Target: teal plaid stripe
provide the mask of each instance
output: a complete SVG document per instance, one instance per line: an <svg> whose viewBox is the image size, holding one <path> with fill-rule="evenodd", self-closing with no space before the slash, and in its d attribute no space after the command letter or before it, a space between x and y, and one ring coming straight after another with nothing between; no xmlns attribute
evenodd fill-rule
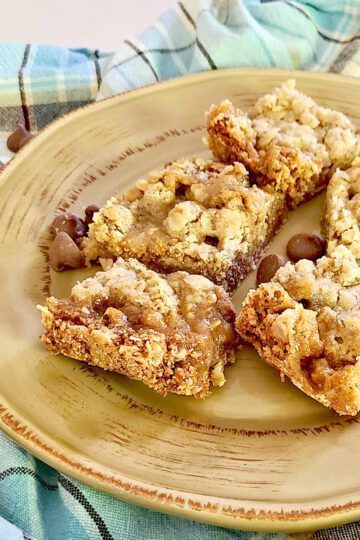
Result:
<svg viewBox="0 0 360 540"><path fill-rule="evenodd" d="M100 85L100 78L101 64L108 55L85 49L74 50L58 47L11 44L0 44L0 130L11 131L19 118L25 122L29 122L29 126L34 132L40 129L55 117L79 106L92 101L96 98Z"/></svg>
<svg viewBox="0 0 360 540"><path fill-rule="evenodd" d="M11 156L4 141L19 119L28 124L34 133L54 118L79 106L129 89L192 72L235 66L254 66L339 72L360 76L360 0L186 0L170 9L145 31L124 41L114 54L92 50L20 44L0 44L0 158L4 161ZM120 540L226 540L230 539L253 540L285 540L296 537L289 535L255 534L221 529L145 510L99 493L64 476L34 458L0 433L0 516L0 540L11 540L35 537L39 540L90 540L95 539ZM360 538L360 524L350 525L302 536L300 540L354 540Z"/></svg>
<svg viewBox="0 0 360 540"><path fill-rule="evenodd" d="M287 540L288 536L284 535L244 533L206 525L142 509L98 492L62 475L33 457L0 433L1 462L0 475L0 513L7 521L0 520L0 540L16 540L21 537L17 528L14 533L9 528L9 522L17 524L19 528L33 533L38 540L186 540L229 540L233 539L250 540Z"/></svg>

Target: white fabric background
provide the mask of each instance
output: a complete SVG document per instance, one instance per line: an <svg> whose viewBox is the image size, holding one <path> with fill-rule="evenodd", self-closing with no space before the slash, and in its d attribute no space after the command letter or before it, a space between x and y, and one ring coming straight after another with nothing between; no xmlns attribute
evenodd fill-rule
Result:
<svg viewBox="0 0 360 540"><path fill-rule="evenodd" d="M152 23L162 12L175 3L176 0L43 0L0 0L1 22L1 42L26 42L59 45L73 47L81 47L98 48L104 50L117 50L122 40L129 35L142 31Z"/></svg>

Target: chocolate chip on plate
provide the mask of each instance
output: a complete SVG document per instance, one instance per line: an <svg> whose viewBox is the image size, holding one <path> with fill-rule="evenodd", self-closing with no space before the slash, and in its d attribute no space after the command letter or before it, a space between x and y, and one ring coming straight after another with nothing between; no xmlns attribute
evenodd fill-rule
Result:
<svg viewBox="0 0 360 540"><path fill-rule="evenodd" d="M87 206L85 210L85 222L86 226L89 226L90 222L91 224L93 220L93 215L100 210L100 206L96 205L97 204L94 204Z"/></svg>
<svg viewBox="0 0 360 540"><path fill-rule="evenodd" d="M21 122L18 122L15 131L8 137L7 142L7 146L9 150L15 153L19 151L32 137L32 135L25 127Z"/></svg>
<svg viewBox="0 0 360 540"><path fill-rule="evenodd" d="M308 259L314 261L323 255L325 250L325 244L323 240L318 236L314 234L301 233L294 236L288 241L287 246L287 254L289 258L292 262L296 262L302 259Z"/></svg>
<svg viewBox="0 0 360 540"><path fill-rule="evenodd" d="M71 213L66 213L58 216L54 219L51 225L51 230L56 234L62 231L65 232L75 241L83 237L86 233L86 226L84 221L80 217L75 214Z"/></svg>
<svg viewBox="0 0 360 540"><path fill-rule="evenodd" d="M50 264L53 269L57 271L61 271L65 268L82 268L85 264L85 260L82 252L70 236L65 231L60 231L51 244L49 250L49 254Z"/></svg>
<svg viewBox="0 0 360 540"><path fill-rule="evenodd" d="M279 268L285 265L286 261L284 257L275 254L271 254L262 259L258 267L256 278L256 284L258 285L262 283L266 283L270 281L274 276Z"/></svg>

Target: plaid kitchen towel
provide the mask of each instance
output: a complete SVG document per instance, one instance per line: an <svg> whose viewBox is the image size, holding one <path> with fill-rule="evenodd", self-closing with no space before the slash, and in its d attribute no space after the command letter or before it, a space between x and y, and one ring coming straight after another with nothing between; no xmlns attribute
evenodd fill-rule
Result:
<svg viewBox="0 0 360 540"><path fill-rule="evenodd" d="M12 155L6 148L6 138L20 118L32 132L36 132L57 116L89 102L136 87L193 72L233 66L256 66L338 72L360 76L360 0L191 0L177 3L143 33L126 39L115 53L84 49L73 49L25 44L0 44L0 159L5 161ZM34 458L4 435L0 435L0 540L35 538L42 540L132 539L141 540L227 539L260 540L310 539L315 540L334 539L351 540L360 539L360 525L353 524L331 530L302 535L256 534L221 529L142 509L97 492L61 474Z"/></svg>

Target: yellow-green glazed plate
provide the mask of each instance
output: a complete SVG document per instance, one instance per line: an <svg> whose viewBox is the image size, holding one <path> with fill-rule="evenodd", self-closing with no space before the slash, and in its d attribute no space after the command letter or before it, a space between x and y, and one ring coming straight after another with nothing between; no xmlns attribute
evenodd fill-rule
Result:
<svg viewBox="0 0 360 540"><path fill-rule="evenodd" d="M287 382L281 383L278 373L262 363L252 349L244 347L235 366L227 368L227 384L204 400L173 396L164 398L139 383L45 351L38 339L41 329L39 311L34 307L49 294L66 295L75 281L90 273L84 270L56 274L49 269L47 254L49 225L57 211L69 209L80 214L89 203L102 203L116 191L123 191L137 179L174 158L196 154L206 156L204 112L213 103L228 98L244 109L251 107L257 97L293 75L299 88L325 105L344 111L359 125L360 111L360 83L354 79L331 75L263 70L243 70L237 69L195 75L147 87L85 107L54 122L21 150L0 175L0 353L0 428L30 452L62 472L107 493L147 507L222 526L259 531L298 531L330 526L360 518L360 468L356 465L360 444L359 419L340 418L306 396ZM321 195L295 212L269 249L283 253L287 238L297 232L319 230L323 199ZM246 291L254 285L254 276L250 274L235 295L237 309Z"/></svg>

